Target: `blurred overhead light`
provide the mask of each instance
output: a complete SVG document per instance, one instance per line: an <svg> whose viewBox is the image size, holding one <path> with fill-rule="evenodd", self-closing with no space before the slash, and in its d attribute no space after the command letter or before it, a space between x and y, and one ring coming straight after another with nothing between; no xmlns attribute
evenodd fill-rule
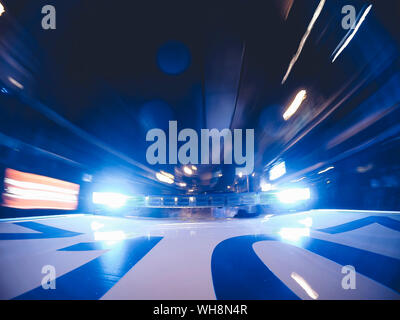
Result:
<svg viewBox="0 0 400 320"><path fill-rule="evenodd" d="M307 40L308 37L312 30L314 25L318 18L323 8L326 1L327 0L321 0L316 10L315 11L313 16L308 26L306 31L301 40L297 51L290 63L287 71L281 83L281 85L285 83L294 65L297 61Z"/></svg>
<svg viewBox="0 0 400 320"><path fill-rule="evenodd" d="M361 25L372 8L372 4L367 7L367 8L364 12L353 30L350 30L350 34L343 43L343 39L338 47L335 50L333 54L334 56L332 63L333 63L348 45L354 37L355 35L358 31Z"/></svg>
<svg viewBox="0 0 400 320"><path fill-rule="evenodd" d="M92 199L93 203L95 204L99 204L107 206L111 208L119 208L125 205L125 204L129 197L126 195L117 193L107 192L93 192Z"/></svg>
<svg viewBox="0 0 400 320"><path fill-rule="evenodd" d="M192 170L197 171L197 167L193 165L191 166Z"/></svg>
<svg viewBox="0 0 400 320"><path fill-rule="evenodd" d="M0 16L5 12L4 5L3 7L2 3L0 3Z"/></svg>
<svg viewBox="0 0 400 320"><path fill-rule="evenodd" d="M325 169L318 172L318 174L321 174L329 171L335 168L332 166L330 167L329 167Z"/></svg>
<svg viewBox="0 0 400 320"><path fill-rule="evenodd" d="M10 82L11 83L18 88L22 90L24 87L23 85L13 78L12 77L8 77L8 79Z"/></svg>
<svg viewBox="0 0 400 320"><path fill-rule="evenodd" d="M160 173L167 177L171 178L169 179L174 179L174 176L171 174L162 170L161 169Z"/></svg>
<svg viewBox="0 0 400 320"><path fill-rule="evenodd" d="M193 174L193 170L191 169L187 166L186 165L183 169L184 172L188 175L192 175Z"/></svg>
<svg viewBox="0 0 400 320"><path fill-rule="evenodd" d="M287 109L283 115L284 120L286 121L288 120L295 114L302 103L306 98L307 97L307 93L306 90L302 90L298 92L295 98L291 104Z"/></svg>
<svg viewBox="0 0 400 320"><path fill-rule="evenodd" d="M163 173L163 171L159 173L158 171L156 174L156 178L161 182L163 182L169 184L173 184L174 182L173 176L172 175L168 174L168 176ZM172 178L170 177L172 176Z"/></svg>
<svg viewBox="0 0 400 320"><path fill-rule="evenodd" d="M356 169L357 172L359 173L363 173L367 172L373 168L374 167L373 164L369 163L371 164L369 164L365 166L358 166Z"/></svg>
<svg viewBox="0 0 400 320"><path fill-rule="evenodd" d="M286 174L286 169L285 162L282 162L272 167L269 172L269 179L272 181L277 179L285 174Z"/></svg>
<svg viewBox="0 0 400 320"><path fill-rule="evenodd" d="M277 196L279 200L283 203L294 203L298 201L307 200L311 198L310 189L308 188L292 188L294 189L289 189L283 190L277 193Z"/></svg>
<svg viewBox="0 0 400 320"><path fill-rule="evenodd" d="M188 185L184 182L180 182L176 184L181 187L185 187Z"/></svg>

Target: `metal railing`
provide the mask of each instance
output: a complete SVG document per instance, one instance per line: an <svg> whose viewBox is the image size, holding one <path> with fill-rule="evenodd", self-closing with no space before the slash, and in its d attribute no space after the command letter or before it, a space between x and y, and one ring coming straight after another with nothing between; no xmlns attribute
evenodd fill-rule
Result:
<svg viewBox="0 0 400 320"><path fill-rule="evenodd" d="M262 192L258 193L252 192L253 193L229 194L194 195L192 196L183 195L171 196L162 196L164 195L157 196L153 195L149 196L139 195L130 197L127 202L126 206L139 208L143 207L154 208L202 208L229 207L261 205L269 205L274 201L275 195L270 192Z"/></svg>

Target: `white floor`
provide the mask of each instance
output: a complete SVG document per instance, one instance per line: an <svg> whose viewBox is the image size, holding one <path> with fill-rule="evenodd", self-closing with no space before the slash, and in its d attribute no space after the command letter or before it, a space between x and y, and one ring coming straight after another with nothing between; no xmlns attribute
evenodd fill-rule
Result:
<svg viewBox="0 0 400 320"><path fill-rule="evenodd" d="M222 241L241 236L267 235L272 239L255 241L250 248L273 274L292 292L300 299L400 299L399 287L400 235L397 225L400 221L400 213L328 210L317 210L301 213L263 217L257 219L202 221L203 222L109 217L86 215L77 215L0 221L0 299L22 298L97 299L208 299L223 298L214 287L212 257L214 250ZM356 259L349 256L349 263L345 263L348 252L338 261L331 260L332 252L328 256L303 244L309 239L324 240L324 245L336 244L375 254L380 259L372 261L359 272L356 267L355 289L343 289L342 282L346 274L342 273L343 267ZM131 267L124 271L127 250L116 249L114 255L106 253L118 248L120 244L139 237L154 239L155 244ZM43 266L53 266L56 273L55 290L45 290L41 284L47 273L42 273ZM348 231L336 233L322 230L355 221ZM77 244L100 244L104 247L86 249ZM375 266L376 261L388 261L388 266ZM87 288L85 283L93 284L96 280L99 288ZM90 275L79 279L79 268ZM382 223L379 217L389 218L389 225ZM265 290L273 293L274 287L269 287L266 281ZM44 226L44 230L36 231L38 224ZM78 249L59 250L78 245ZM242 279L245 274L233 269ZM356 225L367 218L367 224ZM242 259L240 251L234 259ZM45 233L39 238L33 238L39 233ZM249 284L254 280L249 272ZM225 267L229 270L230 259ZM80 234L67 234L72 231Z"/></svg>

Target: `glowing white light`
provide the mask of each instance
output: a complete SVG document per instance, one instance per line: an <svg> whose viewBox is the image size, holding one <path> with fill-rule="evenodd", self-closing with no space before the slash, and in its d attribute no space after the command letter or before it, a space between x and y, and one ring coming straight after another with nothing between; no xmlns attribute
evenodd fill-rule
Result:
<svg viewBox="0 0 400 320"><path fill-rule="evenodd" d="M191 166L192 168L192 170L197 171L197 167L193 165Z"/></svg>
<svg viewBox="0 0 400 320"><path fill-rule="evenodd" d="M187 183L181 182L177 184L177 185L181 187L185 187L188 185L186 184Z"/></svg>
<svg viewBox="0 0 400 320"><path fill-rule="evenodd" d="M325 169L318 172L318 174L321 174L329 171L335 168L332 166L330 167L329 167Z"/></svg>
<svg viewBox="0 0 400 320"><path fill-rule="evenodd" d="M302 238L303 237L309 237L310 235L310 228L282 228L281 230L280 228L279 235L280 235L282 239L296 242Z"/></svg>
<svg viewBox="0 0 400 320"><path fill-rule="evenodd" d="M4 6L0 3L0 17L5 11Z"/></svg>
<svg viewBox="0 0 400 320"><path fill-rule="evenodd" d="M107 192L93 192L92 199L93 203L98 204L105 205L111 208L119 208L125 205L129 197L126 195L117 193Z"/></svg>
<svg viewBox="0 0 400 320"><path fill-rule="evenodd" d="M122 231L113 231L109 232L95 232L94 235L94 239L97 241L120 241L126 239L126 236L124 232Z"/></svg>
<svg viewBox="0 0 400 320"><path fill-rule="evenodd" d="M195 198L193 197L189 197L189 201L192 202L194 202Z"/></svg>
<svg viewBox="0 0 400 320"><path fill-rule="evenodd" d="M193 170L186 166L183 168L183 171L188 175L192 175L193 174Z"/></svg>
<svg viewBox="0 0 400 320"><path fill-rule="evenodd" d="M281 162L270 169L269 173L269 177L271 181L275 180L282 176L286 173L286 169L285 162Z"/></svg>
<svg viewBox="0 0 400 320"><path fill-rule="evenodd" d="M168 184L172 184L174 183L174 179L162 173L158 173L157 171L156 176L156 178L160 181ZM172 174L171 176L173 177Z"/></svg>
<svg viewBox="0 0 400 320"><path fill-rule="evenodd" d="M243 176L243 172L239 172L238 174L239 178L242 178Z"/></svg>
<svg viewBox="0 0 400 320"><path fill-rule="evenodd" d="M340 48L338 49L336 47L335 51L338 50L336 53L332 61L332 64L348 45L354 37L355 35L358 31L361 25L364 21L366 17L372 8L372 5L370 5L365 11L358 22L355 28L354 29L343 44L341 46L339 43Z"/></svg>
<svg viewBox="0 0 400 320"><path fill-rule="evenodd" d="M283 190L277 193L277 196L279 200L283 203L294 203L298 201L307 200L311 198L310 189L308 188L292 188L294 189L289 189Z"/></svg>
<svg viewBox="0 0 400 320"><path fill-rule="evenodd" d="M302 90L298 92L295 98L287 109L283 115L284 120L286 121L290 119L297 111L302 103L306 98L307 97L307 93L306 90Z"/></svg>
<svg viewBox="0 0 400 320"><path fill-rule="evenodd" d="M303 278L299 275L297 273L293 272L291 275L291 278L295 280L304 290L313 300L318 299L319 296L317 292L312 289L310 285L306 282L304 278Z"/></svg>

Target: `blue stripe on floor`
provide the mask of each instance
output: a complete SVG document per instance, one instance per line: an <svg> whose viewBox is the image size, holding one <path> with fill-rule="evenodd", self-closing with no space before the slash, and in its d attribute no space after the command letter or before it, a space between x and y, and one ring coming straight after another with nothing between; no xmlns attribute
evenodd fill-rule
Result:
<svg viewBox="0 0 400 320"><path fill-rule="evenodd" d="M269 240L277 240L270 237L262 235L253 236L250 235L231 238L219 243L213 251L211 265L214 288L217 299L228 300L290 300L299 299L274 273L270 271L266 265L262 262L253 249L253 244L260 241Z"/></svg>
<svg viewBox="0 0 400 320"><path fill-rule="evenodd" d="M81 233L75 232L46 225L30 221L25 222L19 222L14 224L33 230L41 233L0 233L0 240L19 240L40 239L48 239L55 238L72 237L77 236L83 234Z"/></svg>
<svg viewBox="0 0 400 320"><path fill-rule="evenodd" d="M56 279L56 289L51 289L45 290L40 286L15 298L31 300L39 299L62 300L93 300L101 298L110 289L138 262L163 238L161 237L141 237L137 238L121 241L111 246L106 244L92 243L93 244L84 243L61 249L61 251L76 251L101 250L108 246L109 250L97 258L62 276ZM149 281L151 281L151 275L149 275Z"/></svg>
<svg viewBox="0 0 400 320"><path fill-rule="evenodd" d="M378 254L368 251L331 242L323 240L315 239L311 238L304 242L302 246L303 248L335 262L341 265L351 265L355 267L356 272L364 275L388 287L395 291L400 292L400 260Z"/></svg>
<svg viewBox="0 0 400 320"><path fill-rule="evenodd" d="M379 224L383 226L396 231L400 231L400 221L388 217L376 216L372 216L360 219L343 224L335 226L322 229L318 229L317 231L323 232L331 234L335 234L352 231L369 225L375 223Z"/></svg>
<svg viewBox="0 0 400 320"><path fill-rule="evenodd" d="M253 244L259 241L278 240L280 239L261 235L254 236L249 235L228 239L218 244L213 252L211 266L215 292L217 299L230 300L247 300L274 299L286 300L299 298L279 279L275 276L259 258L253 249ZM319 239L308 238L303 240L302 248L342 265L351 265L355 267L356 272L365 276L395 291L400 293L400 260L371 252Z"/></svg>

